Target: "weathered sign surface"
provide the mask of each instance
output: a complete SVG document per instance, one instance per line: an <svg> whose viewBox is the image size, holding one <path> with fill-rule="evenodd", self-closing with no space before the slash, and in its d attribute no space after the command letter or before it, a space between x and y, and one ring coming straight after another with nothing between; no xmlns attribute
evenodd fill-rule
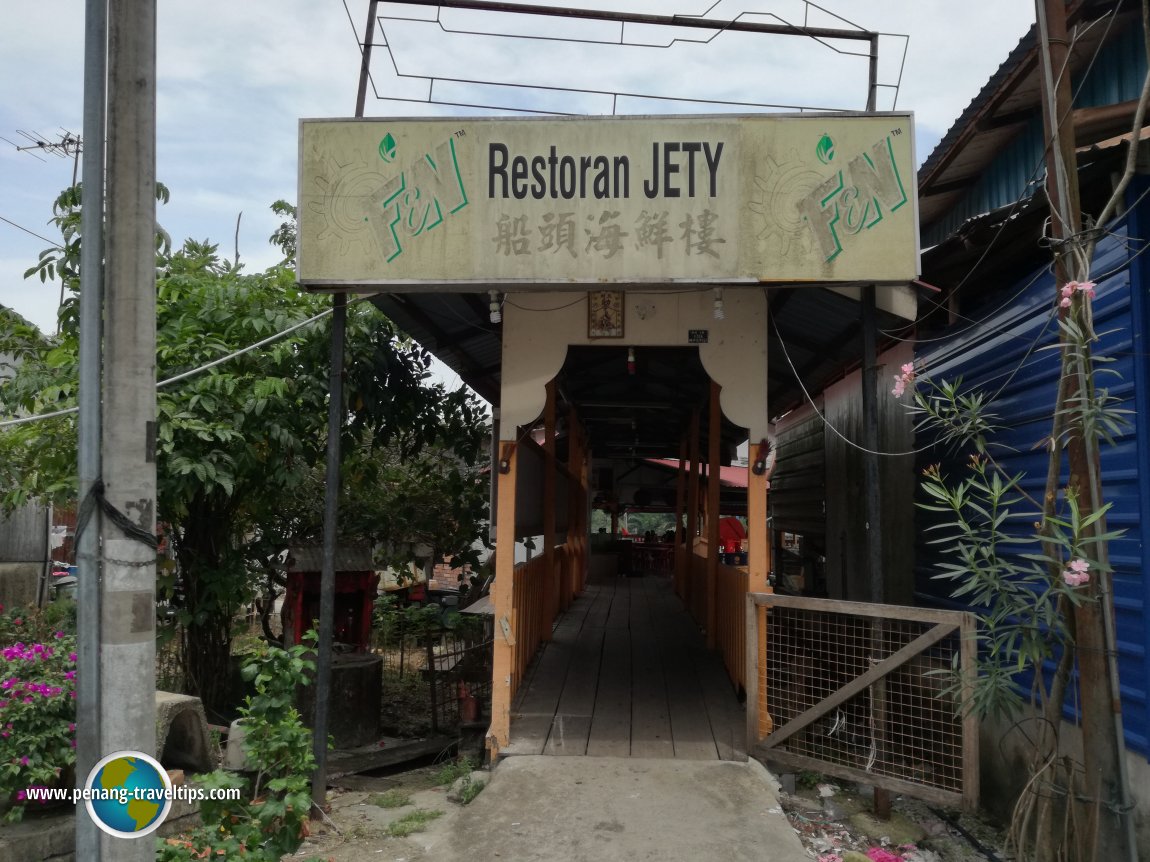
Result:
<svg viewBox="0 0 1150 862"><path fill-rule="evenodd" d="M912 115L886 113L679 117L607 117L564 119L305 120L301 122L299 210L299 281L314 287L385 284L430 288L472 283L499 285L700 282L905 282L919 274Z"/></svg>

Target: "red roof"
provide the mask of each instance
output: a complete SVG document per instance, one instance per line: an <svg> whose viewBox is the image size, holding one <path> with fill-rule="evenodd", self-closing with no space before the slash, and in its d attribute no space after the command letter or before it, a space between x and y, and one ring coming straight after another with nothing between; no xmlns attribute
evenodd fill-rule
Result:
<svg viewBox="0 0 1150 862"><path fill-rule="evenodd" d="M748 468L744 466L720 466L720 484L727 487L748 488ZM649 458L645 460L649 463L677 470L679 466L678 459L659 459Z"/></svg>

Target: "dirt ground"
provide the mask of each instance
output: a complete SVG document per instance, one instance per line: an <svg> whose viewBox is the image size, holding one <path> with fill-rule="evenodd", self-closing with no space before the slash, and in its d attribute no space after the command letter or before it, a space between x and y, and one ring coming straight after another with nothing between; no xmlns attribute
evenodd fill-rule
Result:
<svg viewBox="0 0 1150 862"><path fill-rule="evenodd" d="M283 862L358 862L369 859L377 859L383 862L410 862L427 858L427 847L451 827L453 816L463 805L447 798L454 779L443 781L451 771L451 762L416 768L386 776L350 776L340 782L345 786L329 790L331 809L328 821L314 823L312 834L295 854L283 857ZM389 835L391 825L416 811L442 812L439 816L427 822L423 832L414 832L406 838ZM410 798L409 804L385 808L405 796Z"/></svg>
<svg viewBox="0 0 1150 862"><path fill-rule="evenodd" d="M870 817L871 803L863 790L810 776L793 794L780 793L778 802L797 835L808 858L820 862L993 862L1004 859L1001 832L981 819L940 810L911 799L894 798L892 820L884 823ZM436 859L447 837L462 821L463 803L450 792L454 777L465 771L442 763L385 776L353 776L343 780L344 786L331 792L330 822L316 824L313 833L296 854L284 858L284 862L319 862L413 862ZM394 822L415 819L419 830L401 838L391 834ZM467 773L474 787L488 779L488 772ZM407 802L397 807L384 807L399 801ZM414 812L440 812L434 815Z"/></svg>
<svg viewBox="0 0 1150 862"><path fill-rule="evenodd" d="M946 811L910 798L896 797L892 798L892 818L884 822L873 817L870 790L814 776L792 794L782 794L779 801L810 857L821 862L860 862L864 859L880 862L993 862L1005 859L1002 831L984 819L954 811Z"/></svg>

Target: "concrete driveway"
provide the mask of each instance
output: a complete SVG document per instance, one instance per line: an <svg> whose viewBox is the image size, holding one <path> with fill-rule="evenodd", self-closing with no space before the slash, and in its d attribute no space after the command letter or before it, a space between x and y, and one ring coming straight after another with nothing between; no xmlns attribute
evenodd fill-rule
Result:
<svg viewBox="0 0 1150 862"><path fill-rule="evenodd" d="M502 862L641 862L698 862L702 860L773 862L810 862L797 837L778 804L776 782L755 760L747 763L657 759L535 756L506 757L492 772L489 784L471 804L432 824L428 831L408 838L419 845L424 859L451 862L498 860Z"/></svg>

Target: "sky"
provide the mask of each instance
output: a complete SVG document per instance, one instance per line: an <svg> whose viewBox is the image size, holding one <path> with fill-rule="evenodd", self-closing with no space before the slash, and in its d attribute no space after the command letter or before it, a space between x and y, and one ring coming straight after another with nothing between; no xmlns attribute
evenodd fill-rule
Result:
<svg viewBox="0 0 1150 862"><path fill-rule="evenodd" d="M857 111L866 108L867 61L848 54L866 43L840 42L827 45L803 38L722 33L706 44L696 42L708 32L610 25L443 10L438 22L384 20L389 50L376 48L365 115L396 117L511 114L511 109L589 113L678 113L755 110L678 101L687 98ZM299 118L354 116L367 0L200 0L157 4L157 178L171 190L171 202L158 209L158 221L177 243L188 237L220 243L221 255L235 256L237 221L239 258L250 269L263 269L279 259L267 240L280 221L269 208L276 199L296 200ZM59 288L22 275L58 237L51 220L53 199L73 181L73 159L17 151L28 142L21 132L48 142L83 130L83 0L4 0L4 21L0 33L0 301L46 331L54 331ZM1034 21L1034 4L1025 0L824 0L818 7L800 0L719 0L708 16L850 29L857 27L882 32L879 71L880 91L878 109L915 112L917 161L922 162ZM659 14L703 15L712 0L615 0L596 7ZM451 78L664 96L656 100L458 83ZM427 19L434 9L382 4L380 14ZM501 111L427 103L429 74L441 78L430 91L437 100L498 106ZM513 32L553 38L542 41L506 37ZM503 36L464 35L459 30L494 32ZM583 41L554 41L559 34ZM593 0L567 4L595 7Z"/></svg>

